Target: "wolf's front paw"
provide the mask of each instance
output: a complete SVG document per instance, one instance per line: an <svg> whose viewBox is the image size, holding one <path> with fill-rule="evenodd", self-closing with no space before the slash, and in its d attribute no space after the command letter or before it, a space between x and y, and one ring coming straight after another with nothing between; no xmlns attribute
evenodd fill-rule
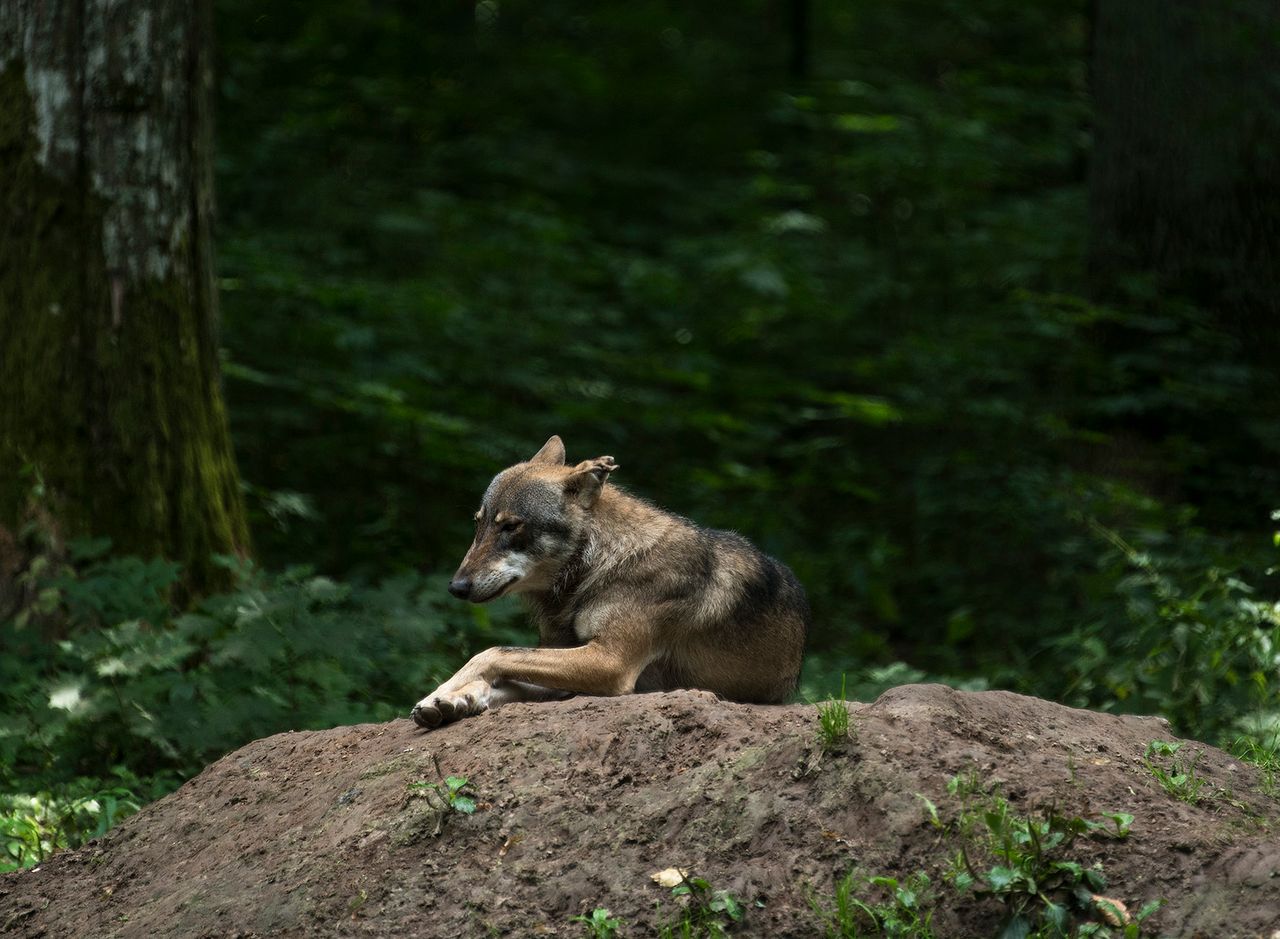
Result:
<svg viewBox="0 0 1280 939"><path fill-rule="evenodd" d="M410 717L420 727L427 730L440 726L443 720L440 710L432 703L431 699L425 699L413 707Z"/></svg>
<svg viewBox="0 0 1280 939"><path fill-rule="evenodd" d="M438 691L419 702L412 710L411 717L418 726L428 730L453 722L463 717L479 714L488 708L490 687L484 681L475 681L453 691Z"/></svg>

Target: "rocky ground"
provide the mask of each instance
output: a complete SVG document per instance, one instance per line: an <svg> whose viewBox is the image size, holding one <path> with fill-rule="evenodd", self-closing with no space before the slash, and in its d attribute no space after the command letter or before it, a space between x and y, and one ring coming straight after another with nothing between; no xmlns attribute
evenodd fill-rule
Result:
<svg viewBox="0 0 1280 939"><path fill-rule="evenodd" d="M1096 714L1004 692L963 693L933 684L895 688L870 705L850 704L854 737L840 752L820 750L812 705L766 707L731 704L698 691L513 706L425 734L407 720L271 736L230 754L99 841L0 880L0 935L51 936L583 936L573 917L605 906L621 921L620 936L649 936L691 911L650 875L675 866L734 896L744 911L730 933L747 936L822 936L826 929L813 904L828 907L845 874L930 875L934 932L939 936L994 936L1023 895L992 896L954 888L943 875L958 846L966 843L978 882L995 861L979 848L991 792L1007 798L1012 813L1041 819L1047 812L1109 824L1105 812L1133 815L1127 838L1082 835L1044 856L1104 869L1107 895L1137 912L1148 900L1165 901L1140 927L1148 936L1265 937L1280 935L1280 805L1256 769L1215 748L1188 742L1175 755L1153 756L1150 763L1173 774L1195 761L1191 779L1202 783L1197 803L1182 801L1164 789L1142 757L1152 740L1175 741L1159 719ZM438 782L441 773L468 779L475 813L450 810L426 783ZM1037 886L1048 897L1071 902L1048 881ZM1081 898L1077 922L1089 921L1087 900ZM921 795L937 806L936 825Z"/></svg>

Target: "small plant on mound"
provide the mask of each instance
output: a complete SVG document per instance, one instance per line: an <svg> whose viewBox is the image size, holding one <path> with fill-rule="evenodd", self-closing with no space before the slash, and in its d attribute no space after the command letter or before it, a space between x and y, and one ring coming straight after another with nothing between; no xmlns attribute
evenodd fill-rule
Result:
<svg viewBox="0 0 1280 939"><path fill-rule="evenodd" d="M584 934L592 939L614 939L619 928L622 924L622 920L612 916L608 908L596 908L589 917L585 915L580 915L572 918L571 922L583 924Z"/></svg>
<svg viewBox="0 0 1280 939"><path fill-rule="evenodd" d="M450 776L445 778L439 783L422 781L409 783L410 791L421 793L431 791L449 810L469 815L475 812L477 806L473 797L464 794L463 790L469 786L469 780L464 777Z"/></svg>
<svg viewBox="0 0 1280 939"><path fill-rule="evenodd" d="M1280 730L1276 730L1266 739L1246 735L1238 738L1231 748L1233 753L1242 759L1258 768L1262 774L1258 791L1271 798L1280 797Z"/></svg>
<svg viewBox="0 0 1280 939"><path fill-rule="evenodd" d="M432 759L440 779L438 782L418 781L408 783L407 787L410 797L418 797L425 798L434 816L434 827L433 836L440 836L447 819L454 814L472 815L476 810L477 806L474 796L466 791L470 785L468 778L457 776L445 776L437 758L433 754Z"/></svg>
<svg viewBox="0 0 1280 939"><path fill-rule="evenodd" d="M1203 750L1192 757L1178 754L1183 744L1163 741L1153 741L1147 746L1144 756L1144 764L1152 775L1169 794L1182 801L1196 805L1211 793L1212 787L1208 780L1196 774L1196 768L1203 756ZM1162 765L1163 758L1168 758L1168 766ZM1205 793L1207 787L1211 792Z"/></svg>
<svg viewBox="0 0 1280 939"><path fill-rule="evenodd" d="M811 895L809 899L811 907L821 920L827 939L859 939L876 936L894 937L898 939L934 939L932 928L932 892L929 877L921 871L900 880L887 876L861 877L851 871L837 886L832 905L828 908ZM857 895L877 890L883 899Z"/></svg>
<svg viewBox="0 0 1280 939"><path fill-rule="evenodd" d="M463 791L471 785L467 778L456 776L445 776L442 770L437 756L433 754L432 760L440 780L439 782L418 781L409 783L408 787L411 793L420 794L430 794L448 811L469 815L473 814L477 807L474 798Z"/></svg>
<svg viewBox="0 0 1280 939"><path fill-rule="evenodd" d="M661 939L715 939L728 935L728 930L742 919L744 911L741 901L728 891L714 889L707 880L679 869L673 868L655 876L655 880L665 885L668 881L662 876L671 873L678 882L672 887L671 895L682 904L678 917L660 926L658 934Z"/></svg>
<svg viewBox="0 0 1280 939"><path fill-rule="evenodd" d="M819 725L818 734L820 745L823 752L835 752L845 748L852 734L845 692L845 678L842 677L841 693L839 699L832 698L817 705Z"/></svg>

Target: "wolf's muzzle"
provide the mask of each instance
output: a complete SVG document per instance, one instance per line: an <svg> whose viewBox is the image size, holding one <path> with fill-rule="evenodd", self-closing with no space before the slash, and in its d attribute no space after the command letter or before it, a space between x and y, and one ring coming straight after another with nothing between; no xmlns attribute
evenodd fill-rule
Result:
<svg viewBox="0 0 1280 939"><path fill-rule="evenodd" d="M471 578L463 577L457 577L450 582L448 586L449 593L460 599L468 599L472 591L473 585Z"/></svg>

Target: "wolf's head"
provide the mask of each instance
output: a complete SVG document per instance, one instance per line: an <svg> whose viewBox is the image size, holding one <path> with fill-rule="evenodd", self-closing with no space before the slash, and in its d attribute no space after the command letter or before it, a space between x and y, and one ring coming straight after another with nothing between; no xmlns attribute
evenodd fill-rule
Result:
<svg viewBox="0 0 1280 939"><path fill-rule="evenodd" d="M565 448L559 436L552 436L533 458L502 471L491 482L476 513L476 536L448 588L456 597L480 604L508 593L546 590L582 542L593 510L610 473L618 467L611 456L604 456L569 467L565 465Z"/></svg>

